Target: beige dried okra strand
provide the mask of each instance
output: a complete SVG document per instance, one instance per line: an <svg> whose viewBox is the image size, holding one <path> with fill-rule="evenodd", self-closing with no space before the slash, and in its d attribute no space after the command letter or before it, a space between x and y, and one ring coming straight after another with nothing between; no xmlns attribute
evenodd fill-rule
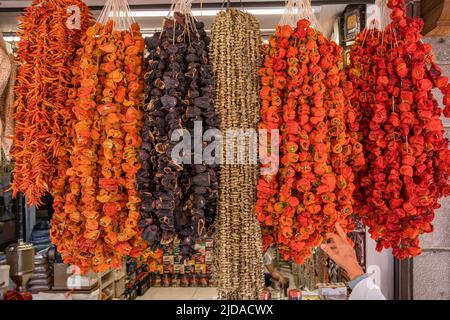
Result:
<svg viewBox="0 0 450 320"><path fill-rule="evenodd" d="M220 299L259 299L263 285L262 242L260 228L253 211L255 201L258 172L258 164L232 164L222 163L220 173L220 179L218 213L216 222L217 230L215 245L215 273ZM210 55L215 83L215 101L216 111L221 121L221 128L225 147L229 142L225 138L227 129L257 129L259 118L259 85L258 70L260 62L259 48L261 39L259 24L253 15L231 8L218 14L212 27ZM221 153L225 161L226 154L224 147ZM249 146L249 140L245 139L246 151ZM234 147L234 153L238 148Z"/></svg>

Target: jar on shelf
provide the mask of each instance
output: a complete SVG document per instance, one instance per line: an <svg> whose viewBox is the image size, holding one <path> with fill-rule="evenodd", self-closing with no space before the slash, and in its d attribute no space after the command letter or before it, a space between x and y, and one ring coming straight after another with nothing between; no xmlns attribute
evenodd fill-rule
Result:
<svg viewBox="0 0 450 320"><path fill-rule="evenodd" d="M290 291L289 289L288 296L289 300L301 300L302 298L302 291L298 289L291 289Z"/></svg>
<svg viewBox="0 0 450 320"><path fill-rule="evenodd" d="M204 275L200 275L202 276L199 276L199 286L202 287L208 287L209 285L209 281L208 276Z"/></svg>
<svg viewBox="0 0 450 320"><path fill-rule="evenodd" d="M271 300L271 294L270 290L266 289L264 289L261 294L261 300Z"/></svg>
<svg viewBox="0 0 450 320"><path fill-rule="evenodd" d="M189 287L190 285L190 280L188 275L184 274L182 276L181 274L180 285L182 287Z"/></svg>
<svg viewBox="0 0 450 320"><path fill-rule="evenodd" d="M180 281L181 283L180 276L176 274L175 274L172 277L172 287L180 287Z"/></svg>
<svg viewBox="0 0 450 320"><path fill-rule="evenodd" d="M172 276L169 274L164 274L162 281L162 286L165 287L170 287L172 283Z"/></svg>
<svg viewBox="0 0 450 320"><path fill-rule="evenodd" d="M152 286L155 287L161 287L161 278L160 274L154 274L153 280L152 282Z"/></svg>
<svg viewBox="0 0 450 320"><path fill-rule="evenodd" d="M196 274L192 274L190 277L190 286L193 287L198 287L198 276Z"/></svg>

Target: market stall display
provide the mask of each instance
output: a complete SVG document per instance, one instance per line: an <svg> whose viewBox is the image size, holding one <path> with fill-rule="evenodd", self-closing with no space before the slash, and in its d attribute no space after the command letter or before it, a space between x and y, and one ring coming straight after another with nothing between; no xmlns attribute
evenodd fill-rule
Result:
<svg viewBox="0 0 450 320"><path fill-rule="evenodd" d="M147 246L140 236L140 230L137 225L140 218L139 208L141 200L136 188L136 178L140 165L138 155L141 144L140 130L142 125L143 81L142 65L144 42L138 26L131 16L127 3L122 0L112 0L107 2L96 24L88 29L82 40L82 47L78 52L77 62L72 70L76 86L69 93L69 98L73 99L72 146L70 150L70 166L67 170L68 182L64 198L64 210L53 215L51 236L63 258L64 262L78 266L83 274L91 269L99 273L110 268L119 268L123 256L139 256Z"/></svg>
<svg viewBox="0 0 450 320"><path fill-rule="evenodd" d="M192 253L190 259L185 259L182 252L183 248L183 243L179 241L175 241L168 245L161 246L161 254L154 257L150 263L147 263L149 271L151 275L151 286L194 287L206 287L211 285L212 271L213 246L214 242L213 237L200 237L192 246Z"/></svg>
<svg viewBox="0 0 450 320"><path fill-rule="evenodd" d="M217 213L214 263L216 267L214 271L220 298L231 299L259 299L263 286L262 246L260 229L252 209L256 198L256 186L258 174L258 165L251 163L249 157L244 156L244 164L240 164L227 156L225 149L236 142L223 138L222 159L220 170L219 200ZM210 53L215 86L214 100L223 133L233 129L256 130L259 119L258 76L257 72L260 63L259 48L261 38L258 21L252 15L233 8L229 8L217 14L212 27ZM249 150L251 137L239 141Z"/></svg>
<svg viewBox="0 0 450 320"><path fill-rule="evenodd" d="M147 264L146 259L137 258L129 258L126 260L125 271L124 296L124 300L136 300L137 296L141 296L145 294L145 293L151 285L151 281Z"/></svg>
<svg viewBox="0 0 450 320"><path fill-rule="evenodd" d="M354 246L359 264L364 268L366 226L379 250L390 248L397 259L411 258L421 254L419 236L433 231L433 220L441 199L450 195L450 153L442 119L450 116L450 84L433 58L431 45L422 42L423 21L406 16L406 0L381 0L381 27L373 24L360 31L369 17L366 5L349 6L343 13L345 49L323 35L309 0L289 0L273 35L263 45L259 21L246 11L228 7L217 14L208 37L205 24L194 17L190 0L174 0L161 29L144 39L126 0L108 0L95 23L87 6L80 0L34 0L19 20L18 30L19 44L15 63L0 36L0 169L4 203L0 226L9 230L3 236L8 242L25 232L30 243L13 244L8 263L18 287L28 282L31 292L70 290L68 269L89 282L87 290L101 299L124 298L133 299L152 286L217 286L220 299L268 299L268 293L263 290L263 252L273 245L284 264L275 265L281 273L295 274L296 286L313 289L320 281L319 296L346 296L346 286L330 284L347 281L345 272L322 251L316 250L339 223ZM38 210L49 199L51 222L39 222L34 227L19 228L24 196L28 205ZM63 259L53 265L53 284L46 257L36 256L33 264L31 251L49 246L49 236ZM67 24L73 4L80 9L79 27ZM9 293L9 299L31 298L18 291ZM442 92L444 109L440 108L435 93ZM123 268L126 258L128 273L111 270ZM26 265L15 258L24 254ZM280 300L287 292L271 295ZM294 290L291 297L298 298L302 293ZM8 192L17 198L13 205ZM6 172L12 168L13 179ZM94 276L99 282L89 283Z"/></svg>
<svg viewBox="0 0 450 320"><path fill-rule="evenodd" d="M19 20L18 34L20 38L17 53L20 68L17 77L15 92L16 97L14 114L15 132L11 155L15 165L13 171L14 180L11 184L14 196L20 192L26 195L26 200L29 205L41 204L41 197L51 190L54 178L60 174L57 170L58 156L60 152L61 141L67 133L64 126L68 108L65 106L69 84L72 78L71 65L76 51L79 47L81 35L86 29L91 18L87 7L82 1L76 0L35 0ZM77 5L80 9L81 19L81 29L67 29L66 22L69 16L67 8L72 5Z"/></svg>
<svg viewBox="0 0 450 320"><path fill-rule="evenodd" d="M401 259L420 255L419 235L433 231L434 210L440 207L438 200L450 194L449 176L450 172L450 152L440 116L450 116L450 87L447 77L441 75L441 71L434 61L430 45L422 42L420 32L423 26L423 20L406 17L405 0L388 0L386 11L390 9L390 17L393 21L386 25L384 30L369 28L359 34L352 48L349 75L355 89L352 101L354 107L361 110L362 117L360 121L363 147L367 160L367 164L358 177L358 187L355 197L358 202L357 213L368 227L372 238L377 241L377 250L392 248L394 256ZM442 111L432 92L432 88L437 88L443 92L445 109Z"/></svg>
<svg viewBox="0 0 450 320"><path fill-rule="evenodd" d="M296 263L301 264L312 255L312 248L317 247L324 241L325 234L334 231L334 227L337 222L349 233L354 227L352 216L353 210L354 173L364 164L363 150L359 139L356 112L350 103L349 98L353 92L351 82L347 81L343 64L342 47L324 37L318 29L309 1L301 1L291 0L286 7L286 13L263 51L265 58L259 73L261 79L262 119L260 127L269 130L277 129L281 132L278 140L280 168L274 168L267 174L263 174L258 183L258 199L255 210L263 230L263 239L265 248L276 242L280 254L287 260L294 259ZM267 160L278 156L273 148L267 146L267 159L263 159L263 168L273 164ZM266 140L273 140L272 135Z"/></svg>
<svg viewBox="0 0 450 320"><path fill-rule="evenodd" d="M201 153L196 155L191 150L203 149L203 134L210 129L217 129L218 121L213 105L213 82L208 55L209 38L206 34L203 23L196 20L191 14L190 1L179 0L173 2L171 13L172 17L165 19L161 31L146 39L146 47L148 51L146 80L147 88L147 104L144 113L143 141L140 154L142 162L142 168L138 175L138 186L143 201L141 211L143 219L140 224L145 227L142 236L154 248L172 243L176 238L182 239L182 254L185 259L191 256L193 243L204 234L214 222L217 203L218 175L218 164L206 162ZM178 149L183 142L188 149ZM179 141L176 137L183 139Z"/></svg>

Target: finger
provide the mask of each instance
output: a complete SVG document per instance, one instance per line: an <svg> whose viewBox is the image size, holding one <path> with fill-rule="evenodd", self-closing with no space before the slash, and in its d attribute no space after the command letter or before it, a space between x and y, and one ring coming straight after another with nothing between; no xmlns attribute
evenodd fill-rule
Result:
<svg viewBox="0 0 450 320"><path fill-rule="evenodd" d="M333 243L328 243L330 244L326 244L333 250L337 250L337 246Z"/></svg>
<svg viewBox="0 0 450 320"><path fill-rule="evenodd" d="M341 270L342 274L345 279L349 279L349 277L347 271L344 271L346 270L342 268Z"/></svg>
<svg viewBox="0 0 450 320"><path fill-rule="evenodd" d="M327 233L325 237L326 241L331 240L335 243L339 243L341 240L340 236L337 234L331 233Z"/></svg>
<svg viewBox="0 0 450 320"><path fill-rule="evenodd" d="M355 245L352 239L349 237L347 240L350 246L354 248L355 246Z"/></svg>
<svg viewBox="0 0 450 320"><path fill-rule="evenodd" d="M333 258L336 254L334 250L328 245L322 244L320 247L332 260Z"/></svg>
<svg viewBox="0 0 450 320"><path fill-rule="evenodd" d="M347 235L338 222L337 224L336 222L335 226L337 233L341 238L342 239L345 241L347 241Z"/></svg>

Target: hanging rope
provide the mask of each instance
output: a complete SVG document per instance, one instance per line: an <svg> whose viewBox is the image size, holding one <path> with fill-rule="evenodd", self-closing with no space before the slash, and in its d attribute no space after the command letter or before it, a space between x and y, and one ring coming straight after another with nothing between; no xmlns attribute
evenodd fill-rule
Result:
<svg viewBox="0 0 450 320"><path fill-rule="evenodd" d="M109 21L113 21L113 31L131 30L131 25L136 22L133 16L130 8L126 0L108 0L105 5L96 22L97 23L104 25Z"/></svg>
<svg viewBox="0 0 450 320"><path fill-rule="evenodd" d="M289 25L295 27L298 20L305 19L311 22L312 27L321 32L321 26L314 13L310 0L288 0L286 3L284 12L280 20L279 25Z"/></svg>

